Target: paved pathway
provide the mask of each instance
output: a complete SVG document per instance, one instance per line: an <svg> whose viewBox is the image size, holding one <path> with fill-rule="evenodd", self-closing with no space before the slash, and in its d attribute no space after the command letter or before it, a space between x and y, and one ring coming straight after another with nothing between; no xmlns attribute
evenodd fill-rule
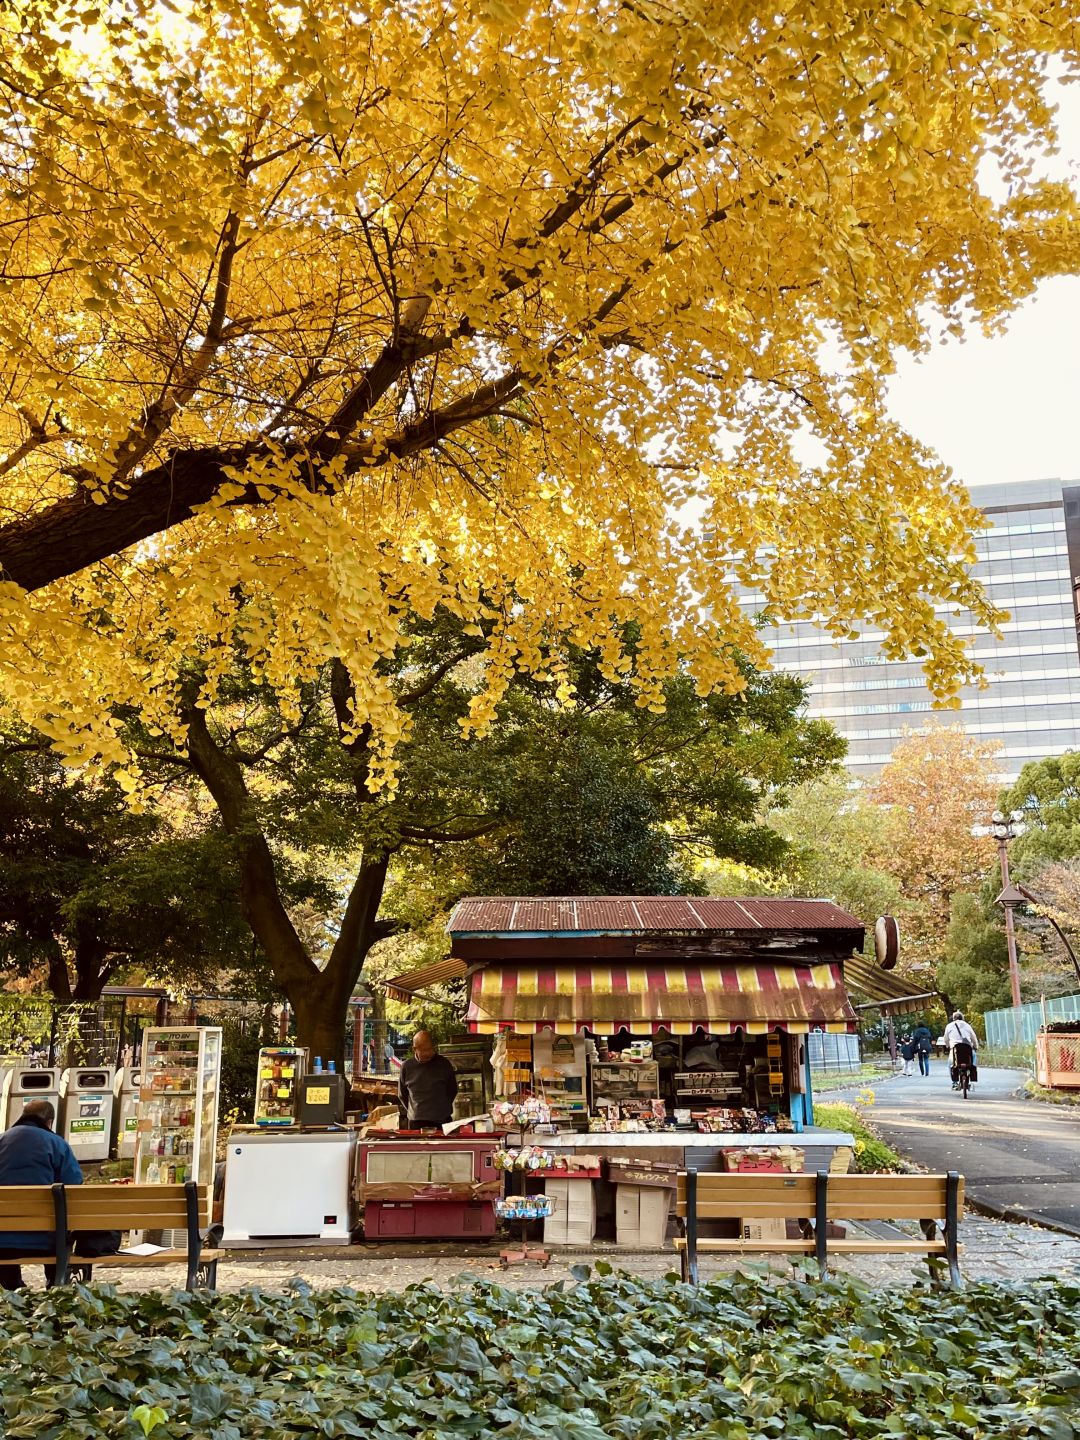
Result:
<svg viewBox="0 0 1080 1440"><path fill-rule="evenodd" d="M410 1284L429 1282L445 1288L464 1272L495 1280L516 1288L538 1287L571 1279L571 1266L603 1259L620 1269L642 1277L659 1278L679 1268L674 1250L639 1252L598 1244L588 1250L557 1252L548 1270L527 1264L502 1273L498 1266L498 1244L465 1246L389 1244L283 1252L231 1251L219 1268L219 1290L230 1291L253 1285L271 1291L283 1289L296 1277L317 1289L346 1285L365 1291L399 1290ZM968 1215L962 1225L962 1268L968 1280L1021 1280L1050 1275L1080 1277L1080 1239L1037 1227ZM838 1257L835 1267L888 1290L911 1287L914 1276L927 1277L926 1265L901 1256ZM113 1271L99 1266L94 1279L126 1290L167 1288L183 1281L180 1268ZM780 1258L752 1257L742 1263L772 1269L779 1281L792 1273L790 1263ZM733 1269L738 1262L726 1257L702 1257L702 1272L705 1277ZM26 1270L27 1279L35 1286L41 1283L41 1272Z"/></svg>
<svg viewBox="0 0 1080 1440"><path fill-rule="evenodd" d="M928 1170L960 1170L966 1177L967 1195L991 1214L1051 1224L1080 1238L1080 1107L1061 1107L1017 1097L1025 1078L1024 1072L980 1067L980 1080L967 1100L951 1089L946 1063L933 1059L930 1077L894 1078L877 1088L869 1117L892 1146ZM832 1093L827 1100L852 1098L846 1093Z"/></svg>

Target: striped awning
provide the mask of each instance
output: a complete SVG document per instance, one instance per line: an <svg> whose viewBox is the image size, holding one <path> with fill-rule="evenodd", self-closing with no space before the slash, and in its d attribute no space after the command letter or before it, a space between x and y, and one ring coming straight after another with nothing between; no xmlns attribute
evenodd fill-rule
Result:
<svg viewBox="0 0 1080 1440"><path fill-rule="evenodd" d="M415 999L417 994L429 987L461 979L466 975L468 968L466 963L455 958L449 958L395 977L385 982L385 989L389 998L407 1002Z"/></svg>
<svg viewBox="0 0 1080 1440"><path fill-rule="evenodd" d="M740 1030L753 1035L774 1030L847 1032L855 1027L855 1014L847 997L839 963L804 966L733 964L667 967L617 966L489 966L472 974L468 1026L473 1033L489 1034L505 1030L529 1035L546 1029L568 1035L587 1028L599 1034L628 1033L651 1034L661 1030L684 1036L701 1029L717 1035Z"/></svg>
<svg viewBox="0 0 1080 1440"><path fill-rule="evenodd" d="M871 1004L880 1008L884 1014L913 1013L924 1009L937 995L936 991L926 989L925 985L891 970L887 971L860 955L854 955L844 962L844 977L851 990Z"/></svg>

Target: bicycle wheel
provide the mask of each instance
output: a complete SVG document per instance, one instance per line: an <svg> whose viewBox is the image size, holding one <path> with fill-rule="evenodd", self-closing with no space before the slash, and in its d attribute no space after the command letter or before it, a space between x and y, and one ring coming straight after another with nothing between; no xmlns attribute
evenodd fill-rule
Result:
<svg viewBox="0 0 1080 1440"><path fill-rule="evenodd" d="M960 1081L964 1100L968 1098L970 1083L970 1073L968 1067L964 1066L961 1071Z"/></svg>

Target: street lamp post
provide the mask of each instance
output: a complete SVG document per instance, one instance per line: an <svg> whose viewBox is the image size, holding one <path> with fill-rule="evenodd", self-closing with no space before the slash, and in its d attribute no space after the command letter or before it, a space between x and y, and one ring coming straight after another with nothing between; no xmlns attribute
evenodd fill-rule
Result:
<svg viewBox="0 0 1080 1440"><path fill-rule="evenodd" d="M1007 815L1000 811L995 811L991 818L990 832L998 843L1003 889L1003 895L1010 890L1010 881L1008 857L1008 843L1026 830L1021 811L1014 811ZM1013 1007L1019 1010L1021 999L1013 910L1015 906L1004 902L1006 933L1012 1001Z"/></svg>

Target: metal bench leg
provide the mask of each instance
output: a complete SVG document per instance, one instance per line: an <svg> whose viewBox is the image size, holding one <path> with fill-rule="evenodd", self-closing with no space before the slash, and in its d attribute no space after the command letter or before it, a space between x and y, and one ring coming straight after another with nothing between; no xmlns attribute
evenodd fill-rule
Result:
<svg viewBox="0 0 1080 1440"><path fill-rule="evenodd" d="M827 1203L829 1175L827 1171L818 1171L816 1178L815 1205L815 1252L821 1280L827 1278L828 1270L827 1235L828 1222L827 1215Z"/></svg>
<svg viewBox="0 0 1080 1440"><path fill-rule="evenodd" d="M958 1172L952 1171L947 1175L945 1237L947 1248L946 1252L949 1268L952 1287L956 1290L963 1290L963 1280L959 1266L958 1239L959 1212L958 1199L960 1176Z"/></svg>
<svg viewBox="0 0 1080 1440"><path fill-rule="evenodd" d="M197 1185L189 1180L185 1185L187 1221L187 1267L186 1288L190 1291L197 1288L200 1269L200 1258L202 1246L199 1219Z"/></svg>
<svg viewBox="0 0 1080 1440"><path fill-rule="evenodd" d="M54 1209L55 1233L55 1270L54 1285L62 1285L68 1283L69 1277L70 1251L68 1233L66 1192L63 1184L57 1183L51 1186Z"/></svg>
<svg viewBox="0 0 1080 1440"><path fill-rule="evenodd" d="M695 1169L688 1166L686 1174L686 1246L683 1265L684 1273L695 1287L699 1282L699 1271L697 1247L698 1233L698 1219L696 1210L697 1192L697 1173Z"/></svg>

